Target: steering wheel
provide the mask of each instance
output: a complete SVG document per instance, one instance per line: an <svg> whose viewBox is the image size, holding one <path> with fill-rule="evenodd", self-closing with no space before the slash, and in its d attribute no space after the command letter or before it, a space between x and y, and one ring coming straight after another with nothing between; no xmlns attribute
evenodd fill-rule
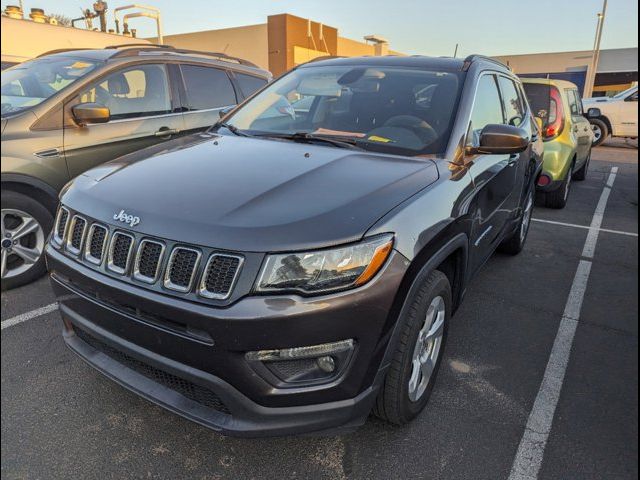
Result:
<svg viewBox="0 0 640 480"><path fill-rule="evenodd" d="M439 136L435 129L425 121L420 118L410 115L400 115L389 118L384 124L384 126L389 127L403 128L412 132L423 142L425 146L434 142Z"/></svg>

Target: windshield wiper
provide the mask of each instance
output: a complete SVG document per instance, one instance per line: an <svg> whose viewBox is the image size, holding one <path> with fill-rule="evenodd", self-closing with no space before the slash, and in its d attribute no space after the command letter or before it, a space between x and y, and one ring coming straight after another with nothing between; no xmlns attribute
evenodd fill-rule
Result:
<svg viewBox="0 0 640 480"><path fill-rule="evenodd" d="M289 134L281 133L267 133L258 135L258 136L306 142L314 142L314 141L327 143L340 148L358 149L361 150L356 140L351 138L341 138L339 139L328 136L315 134L306 132L298 132Z"/></svg>
<svg viewBox="0 0 640 480"><path fill-rule="evenodd" d="M242 131L235 126L225 122L218 122L213 125L213 128L217 130L216 131L220 128L225 128L235 135L238 136L248 137L253 136L247 133Z"/></svg>

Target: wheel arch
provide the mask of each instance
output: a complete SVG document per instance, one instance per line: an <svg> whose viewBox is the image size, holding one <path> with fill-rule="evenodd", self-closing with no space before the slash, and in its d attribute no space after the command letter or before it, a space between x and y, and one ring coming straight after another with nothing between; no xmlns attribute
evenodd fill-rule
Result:
<svg viewBox="0 0 640 480"><path fill-rule="evenodd" d="M2 175L0 180L2 188L18 192L24 194L33 198L41 204L54 216L58 203L58 192L51 186L45 182L36 178L27 175L7 173Z"/></svg>

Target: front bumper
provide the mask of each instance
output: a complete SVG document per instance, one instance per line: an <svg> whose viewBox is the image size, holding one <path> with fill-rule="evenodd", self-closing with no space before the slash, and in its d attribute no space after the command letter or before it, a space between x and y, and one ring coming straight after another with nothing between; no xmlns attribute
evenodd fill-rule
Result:
<svg viewBox="0 0 640 480"><path fill-rule="evenodd" d="M148 291L103 275L69 258L48 245L47 260L64 325L64 337L66 344L92 366L120 384L157 404L222 433L243 436L279 435L355 428L366 420L388 365L385 357L395 322L388 315L407 267L405 258L395 251L384 268L369 284L355 290L320 297L304 298L293 295L279 296L248 296L225 308L212 307ZM338 341L354 338L356 347L347 368L328 383L305 386L274 385L257 372L245 358L247 351L305 346Z"/></svg>

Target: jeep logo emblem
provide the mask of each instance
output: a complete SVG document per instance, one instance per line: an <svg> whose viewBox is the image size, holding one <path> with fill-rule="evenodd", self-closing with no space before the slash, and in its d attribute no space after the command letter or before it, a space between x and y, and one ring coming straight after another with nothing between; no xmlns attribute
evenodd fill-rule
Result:
<svg viewBox="0 0 640 480"><path fill-rule="evenodd" d="M127 224L131 227L134 227L140 223L140 217L128 214L123 210L113 216L113 219Z"/></svg>

